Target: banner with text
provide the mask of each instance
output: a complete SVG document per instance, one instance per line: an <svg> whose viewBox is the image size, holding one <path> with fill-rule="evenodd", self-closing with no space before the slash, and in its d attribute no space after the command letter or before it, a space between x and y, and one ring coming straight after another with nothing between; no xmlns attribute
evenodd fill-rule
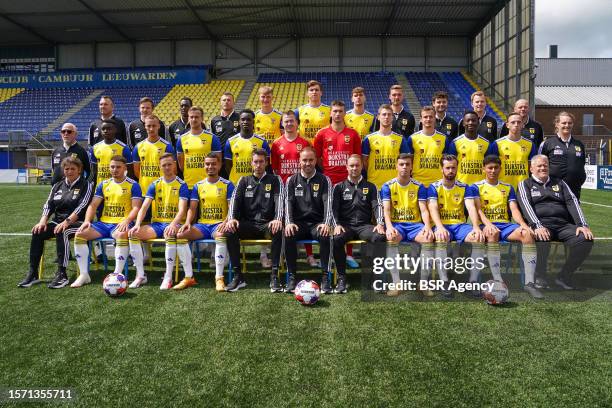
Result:
<svg viewBox="0 0 612 408"><path fill-rule="evenodd" d="M46 73L22 73L0 74L0 88L71 88L75 87L98 88L129 87L170 86L178 84L190 84L207 83L207 67L169 68L159 67L161 68L113 69L91 70L69 70Z"/></svg>

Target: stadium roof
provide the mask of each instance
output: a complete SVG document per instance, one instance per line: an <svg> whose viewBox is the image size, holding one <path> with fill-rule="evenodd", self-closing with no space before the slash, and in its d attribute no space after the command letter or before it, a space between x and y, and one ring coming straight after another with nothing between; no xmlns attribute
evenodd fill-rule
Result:
<svg viewBox="0 0 612 408"><path fill-rule="evenodd" d="M539 65L536 69L537 75L535 81L536 86L612 86L612 58L537 58L535 62Z"/></svg>
<svg viewBox="0 0 612 408"><path fill-rule="evenodd" d="M612 86L536 86L535 91L535 102L536 106L583 107L612 107Z"/></svg>
<svg viewBox="0 0 612 408"><path fill-rule="evenodd" d="M178 39L215 39L267 37L378 36L435 36L439 35L470 36L478 32L509 0L262 0L258 1L232 0L55 0L51 1L29 0L7 1L0 2L0 45L9 46L22 45Z"/></svg>

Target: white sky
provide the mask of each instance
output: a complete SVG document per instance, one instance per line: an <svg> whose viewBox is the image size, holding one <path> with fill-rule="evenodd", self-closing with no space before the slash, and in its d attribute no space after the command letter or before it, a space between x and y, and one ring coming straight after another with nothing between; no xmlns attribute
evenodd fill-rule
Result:
<svg viewBox="0 0 612 408"><path fill-rule="evenodd" d="M612 0L535 0L535 39L536 57L548 57L548 44L558 44L558 57L605 57L612 58Z"/></svg>

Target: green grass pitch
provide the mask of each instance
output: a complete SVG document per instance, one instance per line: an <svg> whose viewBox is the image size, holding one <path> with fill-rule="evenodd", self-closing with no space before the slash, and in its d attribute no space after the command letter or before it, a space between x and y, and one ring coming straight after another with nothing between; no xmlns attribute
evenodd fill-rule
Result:
<svg viewBox="0 0 612 408"><path fill-rule="evenodd" d="M161 293L158 288L161 268L150 274L150 284L119 299L110 299L101 292L102 272L94 273L94 284L80 289L49 290L43 285L21 290L15 286L27 269L29 237L1 235L0 332L0 388L73 388L79 396L72 406L273 406L377 406L443 406L462 407L485 406L564 406L591 407L612 405L610 350L612 346L611 303L599 301L578 303L518 302L509 307L495 308L480 302L393 302L363 303L357 288L342 296L327 296L314 308L303 307L286 294L269 294L266 274L248 275L249 288L234 294L215 294L212 274L197 275L200 285L179 293ZM38 219L49 186L1 186L0 191L0 233L25 233ZM583 205L596 236L612 237L611 208ZM585 191L583 201L609 205L612 193ZM53 274L53 247L48 244L45 270L47 279ZM76 267L72 261L68 272L74 275Z"/></svg>

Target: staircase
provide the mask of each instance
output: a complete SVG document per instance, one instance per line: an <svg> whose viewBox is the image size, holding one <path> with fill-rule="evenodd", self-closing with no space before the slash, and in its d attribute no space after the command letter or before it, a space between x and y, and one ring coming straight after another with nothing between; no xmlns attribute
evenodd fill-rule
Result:
<svg viewBox="0 0 612 408"><path fill-rule="evenodd" d="M240 78L245 80L245 83L238 97L235 102L235 106L236 112L245 108L250 95L254 87L257 82L257 77L253 76L245 78Z"/></svg>
<svg viewBox="0 0 612 408"><path fill-rule="evenodd" d="M503 106L503 101L496 101L488 96L486 98L488 106L504 121L508 120L506 116L502 109L499 108L499 106ZM481 91L482 89L472 78L467 72L461 72L466 81L477 91Z"/></svg>
<svg viewBox="0 0 612 408"><path fill-rule="evenodd" d="M54 131L58 127L69 120L72 116L89 104L92 101L97 98L105 92L101 89L96 89L89 94L80 101L65 112L39 132L37 136L44 139Z"/></svg>
<svg viewBox="0 0 612 408"><path fill-rule="evenodd" d="M406 77L403 73L399 73L394 75L398 84L402 85L404 92L404 97L410 111L415 117L419 117L419 113L421 108L421 105L413 89L408 81Z"/></svg>

